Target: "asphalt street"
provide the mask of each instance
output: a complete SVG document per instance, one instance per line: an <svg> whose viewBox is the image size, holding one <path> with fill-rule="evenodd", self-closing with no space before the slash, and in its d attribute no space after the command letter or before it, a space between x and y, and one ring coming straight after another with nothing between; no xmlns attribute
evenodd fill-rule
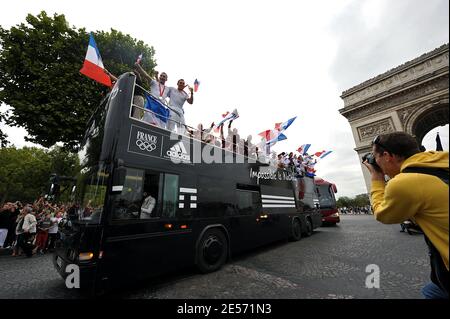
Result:
<svg viewBox="0 0 450 319"><path fill-rule="evenodd" d="M427 250L423 236L400 233L400 225L383 225L373 219L373 215L343 215L339 226L323 227L317 229L311 237L303 238L297 242L278 242L234 257L219 271L204 275L200 274L194 269L186 269L128 287L121 287L107 294L104 298L147 299L158 299L243 298L304 299L386 299L409 299L422 298L420 289L429 279L429 269ZM43 298L62 299L85 298L77 289L68 289L53 267L50 255L35 256L31 258L4 256L0 257L0 298ZM380 271L379 288L366 288L366 279L373 271L366 272L367 265L377 265Z"/></svg>

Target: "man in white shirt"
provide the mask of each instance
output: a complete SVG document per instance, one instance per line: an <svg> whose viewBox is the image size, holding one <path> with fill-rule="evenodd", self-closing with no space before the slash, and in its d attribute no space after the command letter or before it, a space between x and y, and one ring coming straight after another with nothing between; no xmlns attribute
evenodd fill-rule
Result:
<svg viewBox="0 0 450 319"><path fill-rule="evenodd" d="M155 76L156 80L151 77L141 66L138 62L135 65L137 70L141 75L143 77L149 81L151 94L164 102L165 102L165 98L167 97L168 89L165 85L165 81L166 82L168 78L167 74L163 71L158 77L158 73L159 72L155 71Z"/></svg>
<svg viewBox="0 0 450 319"><path fill-rule="evenodd" d="M37 221L35 215L34 217L34 212L32 208L30 207L26 207L26 211L27 211L26 215L25 215L23 224L22 229L24 233L28 233L32 234L36 233L36 227Z"/></svg>
<svg viewBox="0 0 450 319"><path fill-rule="evenodd" d="M151 214L155 206L156 202L155 198L153 198L150 194L144 193L144 201L141 207L141 214L140 218L143 219L147 219L151 218Z"/></svg>
<svg viewBox="0 0 450 319"><path fill-rule="evenodd" d="M168 78L167 74L163 71L158 77L158 73L159 72L155 71L155 80L143 69L139 63L135 63L136 69L142 77L146 79L149 82L151 94L158 99L165 105L168 104L166 100L168 92L168 88L165 84ZM156 115L148 111L144 113L143 120L149 123L155 124L157 126L165 128L165 125Z"/></svg>
<svg viewBox="0 0 450 319"><path fill-rule="evenodd" d="M22 248L25 253L27 257L32 257L33 245L33 243L34 237L36 233L36 229L37 221L35 216L34 215L35 213L31 207L27 206L25 209L26 211L26 215L25 215L22 227L23 233L24 238L23 236Z"/></svg>
<svg viewBox="0 0 450 319"><path fill-rule="evenodd" d="M170 117L167 125L167 129L171 131L175 131L180 134L184 134L185 130L185 123L183 106L186 101L190 104L193 104L193 88L189 87L190 93L190 98L184 90L186 86L184 79L180 79L177 83L177 88L171 87L168 90L167 96L169 100Z"/></svg>
<svg viewBox="0 0 450 319"><path fill-rule="evenodd" d="M55 216L51 218L50 218L52 226L49 228L48 232L49 236L49 240L47 249L50 251L54 250L55 246L55 243L58 238L58 225L62 218L62 214L61 212L57 212Z"/></svg>

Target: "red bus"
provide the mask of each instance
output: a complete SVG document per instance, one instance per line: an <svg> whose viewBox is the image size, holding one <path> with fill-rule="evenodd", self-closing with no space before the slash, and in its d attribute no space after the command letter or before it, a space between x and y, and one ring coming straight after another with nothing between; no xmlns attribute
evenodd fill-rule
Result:
<svg viewBox="0 0 450 319"><path fill-rule="evenodd" d="M340 219L336 203L336 199L334 194L338 192L335 184L327 181L321 178L315 177L314 181L316 188L320 210L322 217L322 224L335 224L340 222Z"/></svg>

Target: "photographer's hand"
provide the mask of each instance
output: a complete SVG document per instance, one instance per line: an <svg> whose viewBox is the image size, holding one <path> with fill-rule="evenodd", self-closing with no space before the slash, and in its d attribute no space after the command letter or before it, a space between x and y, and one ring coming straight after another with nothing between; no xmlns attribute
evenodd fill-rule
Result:
<svg viewBox="0 0 450 319"><path fill-rule="evenodd" d="M371 175L371 180L374 181L385 181L384 176L384 174L380 171L376 169L373 165L369 164L367 160L362 163L368 168L368 169Z"/></svg>

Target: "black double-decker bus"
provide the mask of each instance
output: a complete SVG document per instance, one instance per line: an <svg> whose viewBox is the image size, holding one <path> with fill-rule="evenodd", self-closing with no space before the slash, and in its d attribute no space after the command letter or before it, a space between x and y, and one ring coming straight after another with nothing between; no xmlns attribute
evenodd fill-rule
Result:
<svg viewBox="0 0 450 319"><path fill-rule="evenodd" d="M298 178L289 170L279 169L252 153L244 155L214 145L183 134L176 134L141 119L146 111L141 105L135 105L137 92L144 92L131 72L121 76L108 96L91 117L79 154L82 161L82 169L77 179L76 194L77 202L75 218L61 224L61 238L54 257L54 266L64 278L68 275L66 265L73 264L79 266L82 288L103 289L116 282L138 280L190 265L196 265L202 273L218 270L232 254L285 238L298 240L304 235L309 236L321 223L321 215L314 203L314 180L308 177Z"/></svg>

